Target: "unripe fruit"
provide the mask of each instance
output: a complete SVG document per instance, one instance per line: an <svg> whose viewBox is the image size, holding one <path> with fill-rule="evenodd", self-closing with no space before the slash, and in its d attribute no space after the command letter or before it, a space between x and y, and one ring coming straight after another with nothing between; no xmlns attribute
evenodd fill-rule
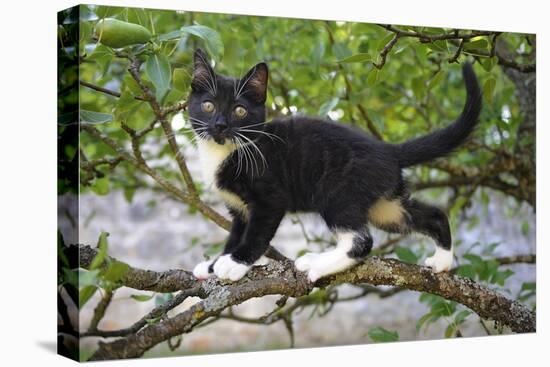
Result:
<svg viewBox="0 0 550 367"><path fill-rule="evenodd" d="M98 22L95 28L95 32L101 43L112 48L119 48L131 45L147 43L152 37L152 35L148 29L140 25L126 22L115 19L108 18Z"/></svg>

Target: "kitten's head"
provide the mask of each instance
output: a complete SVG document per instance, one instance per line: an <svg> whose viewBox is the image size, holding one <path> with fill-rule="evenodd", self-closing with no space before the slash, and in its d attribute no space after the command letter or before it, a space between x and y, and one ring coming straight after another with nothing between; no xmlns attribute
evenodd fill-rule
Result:
<svg viewBox="0 0 550 367"><path fill-rule="evenodd" d="M215 73L209 63L208 57L204 51L197 49L194 54L194 63L193 78L191 84L191 93L188 100L188 111L191 122L196 134L205 139L212 139L219 144L223 144L227 141L240 140L243 144L249 139L253 140L259 135L258 131L262 131L266 116L265 104L267 91L268 69L266 63L259 63L249 70L243 78L226 77Z"/></svg>

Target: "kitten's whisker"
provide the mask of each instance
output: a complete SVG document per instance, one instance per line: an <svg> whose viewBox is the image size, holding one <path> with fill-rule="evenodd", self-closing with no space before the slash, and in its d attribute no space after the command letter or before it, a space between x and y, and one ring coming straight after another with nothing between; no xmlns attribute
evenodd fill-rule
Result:
<svg viewBox="0 0 550 367"><path fill-rule="evenodd" d="M264 121L264 122L257 123L249 125L244 126L243 128L248 128L261 125L267 124L269 123L268 121Z"/></svg>
<svg viewBox="0 0 550 367"><path fill-rule="evenodd" d="M255 133L257 133L265 135L273 141L275 140L273 139L277 139L280 141L284 143L284 141L282 138L275 134L265 132L260 130L256 130L246 129L240 128L239 131Z"/></svg>
<svg viewBox="0 0 550 367"><path fill-rule="evenodd" d="M203 124L201 125L206 126L209 124L206 122L196 118L190 117L189 119L194 122L198 123L199 124Z"/></svg>
<svg viewBox="0 0 550 367"><path fill-rule="evenodd" d="M242 153L240 149L240 148L242 144L239 140L238 137L233 137L232 139L233 143L237 146L236 152L237 156L237 169L235 178L237 178L240 174L242 169L242 165L241 158Z"/></svg>
<svg viewBox="0 0 550 367"><path fill-rule="evenodd" d="M246 159L246 169L248 173L248 159L250 159L250 167L252 172L251 173L253 177L254 175L254 166L256 167L256 171L259 173L258 165L256 160L252 151L248 146L250 144L246 143L242 143L242 150L245 155ZM245 137L239 134L240 136L244 138Z"/></svg>
<svg viewBox="0 0 550 367"><path fill-rule="evenodd" d="M249 138L244 135L241 134L237 132L235 133L237 134L247 141L258 153L259 154L262 161L263 172L265 172L265 170L267 167L267 161L264 155L256 144ZM256 164L258 175L260 174L259 169L257 164Z"/></svg>

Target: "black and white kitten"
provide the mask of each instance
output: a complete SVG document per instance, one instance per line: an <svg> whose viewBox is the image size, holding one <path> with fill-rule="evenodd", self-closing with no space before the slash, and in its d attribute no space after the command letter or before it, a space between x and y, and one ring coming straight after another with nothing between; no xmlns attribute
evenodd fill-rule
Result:
<svg viewBox="0 0 550 367"><path fill-rule="evenodd" d="M321 253L308 253L294 261L298 270L307 272L311 281L347 269L368 256L373 244L368 224L392 233L418 232L431 237L437 245L435 253L424 262L436 272L449 270L454 259L448 218L442 210L410 197L402 173L403 168L431 160L449 153L467 138L476 125L481 110L481 92L471 64L464 64L463 69L467 98L463 111L456 121L447 127L400 144L390 144L374 139L362 131L349 126L313 117L294 116L265 121L268 68L265 63L258 63L241 79L216 74L209 63L207 55L200 49L194 53L194 68L191 91L188 101L189 118L198 137L198 148L207 184L217 191L228 207L233 220L231 230L222 255L215 259L199 263L192 272L198 278L205 278L213 273L221 279L239 280L265 252L286 212L317 212L337 238L337 248Z"/></svg>

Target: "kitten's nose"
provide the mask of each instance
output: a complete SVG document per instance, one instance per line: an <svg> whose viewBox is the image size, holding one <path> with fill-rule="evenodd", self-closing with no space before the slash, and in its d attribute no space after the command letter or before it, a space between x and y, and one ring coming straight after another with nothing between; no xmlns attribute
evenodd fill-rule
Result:
<svg viewBox="0 0 550 367"><path fill-rule="evenodd" d="M223 120L219 120L214 123L215 130L216 129L218 132L222 132L226 130L228 126L226 122Z"/></svg>

